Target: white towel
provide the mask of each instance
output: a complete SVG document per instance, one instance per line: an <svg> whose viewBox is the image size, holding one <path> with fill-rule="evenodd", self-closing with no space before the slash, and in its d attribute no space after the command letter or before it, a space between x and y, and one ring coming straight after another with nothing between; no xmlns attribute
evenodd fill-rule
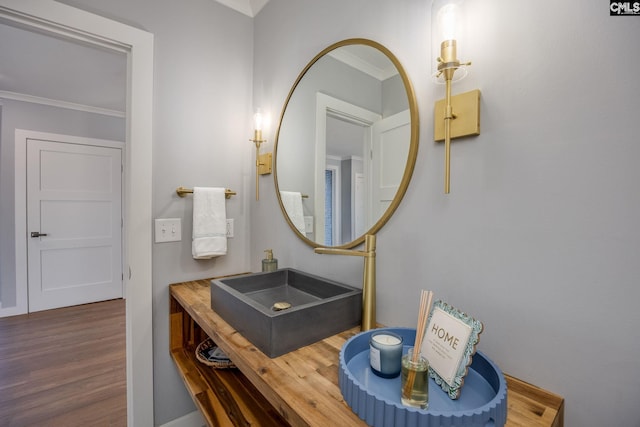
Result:
<svg viewBox="0 0 640 427"><path fill-rule="evenodd" d="M194 187L193 200L193 234L192 253L194 259L207 259L222 255L226 255L227 249L226 226L226 215L225 188L216 188Z"/></svg>
<svg viewBox="0 0 640 427"><path fill-rule="evenodd" d="M293 224L303 236L306 235L301 192L280 191L281 199L290 220Z"/></svg>

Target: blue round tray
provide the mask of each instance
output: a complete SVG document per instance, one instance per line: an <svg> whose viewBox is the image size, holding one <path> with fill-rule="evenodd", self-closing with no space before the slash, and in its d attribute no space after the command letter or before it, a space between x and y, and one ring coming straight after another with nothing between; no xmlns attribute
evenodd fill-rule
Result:
<svg viewBox="0 0 640 427"><path fill-rule="evenodd" d="M506 382L500 370L492 361L479 351L474 355L459 398L453 401L431 378L429 384L429 406L427 410L404 406L400 400L401 378L385 379L377 376L372 372L369 362L369 341L371 333L381 330L377 329L356 334L343 345L339 356L340 364L339 381L341 392L346 402L357 415L369 425L375 427L425 427L448 426L483 427L502 427L506 423L507 409L507 391ZM395 333L403 337L404 346L403 353L413 346L415 339L415 329L405 328L381 328Z"/></svg>

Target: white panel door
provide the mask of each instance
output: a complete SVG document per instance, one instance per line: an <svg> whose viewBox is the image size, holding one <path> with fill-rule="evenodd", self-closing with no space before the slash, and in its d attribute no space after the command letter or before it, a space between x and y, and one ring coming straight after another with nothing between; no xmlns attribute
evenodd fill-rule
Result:
<svg viewBox="0 0 640 427"><path fill-rule="evenodd" d="M372 173L371 185L372 197L370 198L372 205L369 212L370 216L369 221L380 218L390 205L402 180L408 157L411 134L409 109L376 122L373 126L373 141L371 165Z"/></svg>
<svg viewBox="0 0 640 427"><path fill-rule="evenodd" d="M27 162L28 304L31 312L123 297L122 256L121 149L30 139L27 142Z"/></svg>

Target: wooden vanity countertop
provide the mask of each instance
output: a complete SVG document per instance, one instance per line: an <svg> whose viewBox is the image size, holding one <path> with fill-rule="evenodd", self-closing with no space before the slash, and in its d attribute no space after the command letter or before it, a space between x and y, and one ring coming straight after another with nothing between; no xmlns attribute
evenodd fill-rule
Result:
<svg viewBox="0 0 640 427"><path fill-rule="evenodd" d="M359 326L276 358L271 359L255 347L210 308L210 280L206 279L170 285L170 295L228 356L243 374L291 426L367 426L344 402L338 383L339 361L339 351L347 339L360 332ZM508 402L507 427L563 427L564 398L505 374L508 388Z"/></svg>

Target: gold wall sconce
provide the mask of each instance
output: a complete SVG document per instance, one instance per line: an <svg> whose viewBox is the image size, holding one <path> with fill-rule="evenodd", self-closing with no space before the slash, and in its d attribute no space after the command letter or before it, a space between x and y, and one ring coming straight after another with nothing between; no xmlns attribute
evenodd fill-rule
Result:
<svg viewBox="0 0 640 427"><path fill-rule="evenodd" d="M272 152L260 154L260 145L266 141L262 136L263 127L265 124L265 119L259 108L253 116L254 132L254 138L249 140L255 144L256 148L256 200L259 200L259 176L269 174L272 172Z"/></svg>
<svg viewBox="0 0 640 427"><path fill-rule="evenodd" d="M434 113L434 141L445 141L445 179L444 190L445 194L450 194L450 149L451 139L461 137L480 134L480 123L479 110L480 90L475 90L455 96L451 95L451 83L465 77L471 62L462 63L458 58L458 43L461 39L465 24L464 17L463 0L434 0L432 4L432 57L435 61L434 66L434 78L436 82L445 84L445 99L436 102Z"/></svg>

